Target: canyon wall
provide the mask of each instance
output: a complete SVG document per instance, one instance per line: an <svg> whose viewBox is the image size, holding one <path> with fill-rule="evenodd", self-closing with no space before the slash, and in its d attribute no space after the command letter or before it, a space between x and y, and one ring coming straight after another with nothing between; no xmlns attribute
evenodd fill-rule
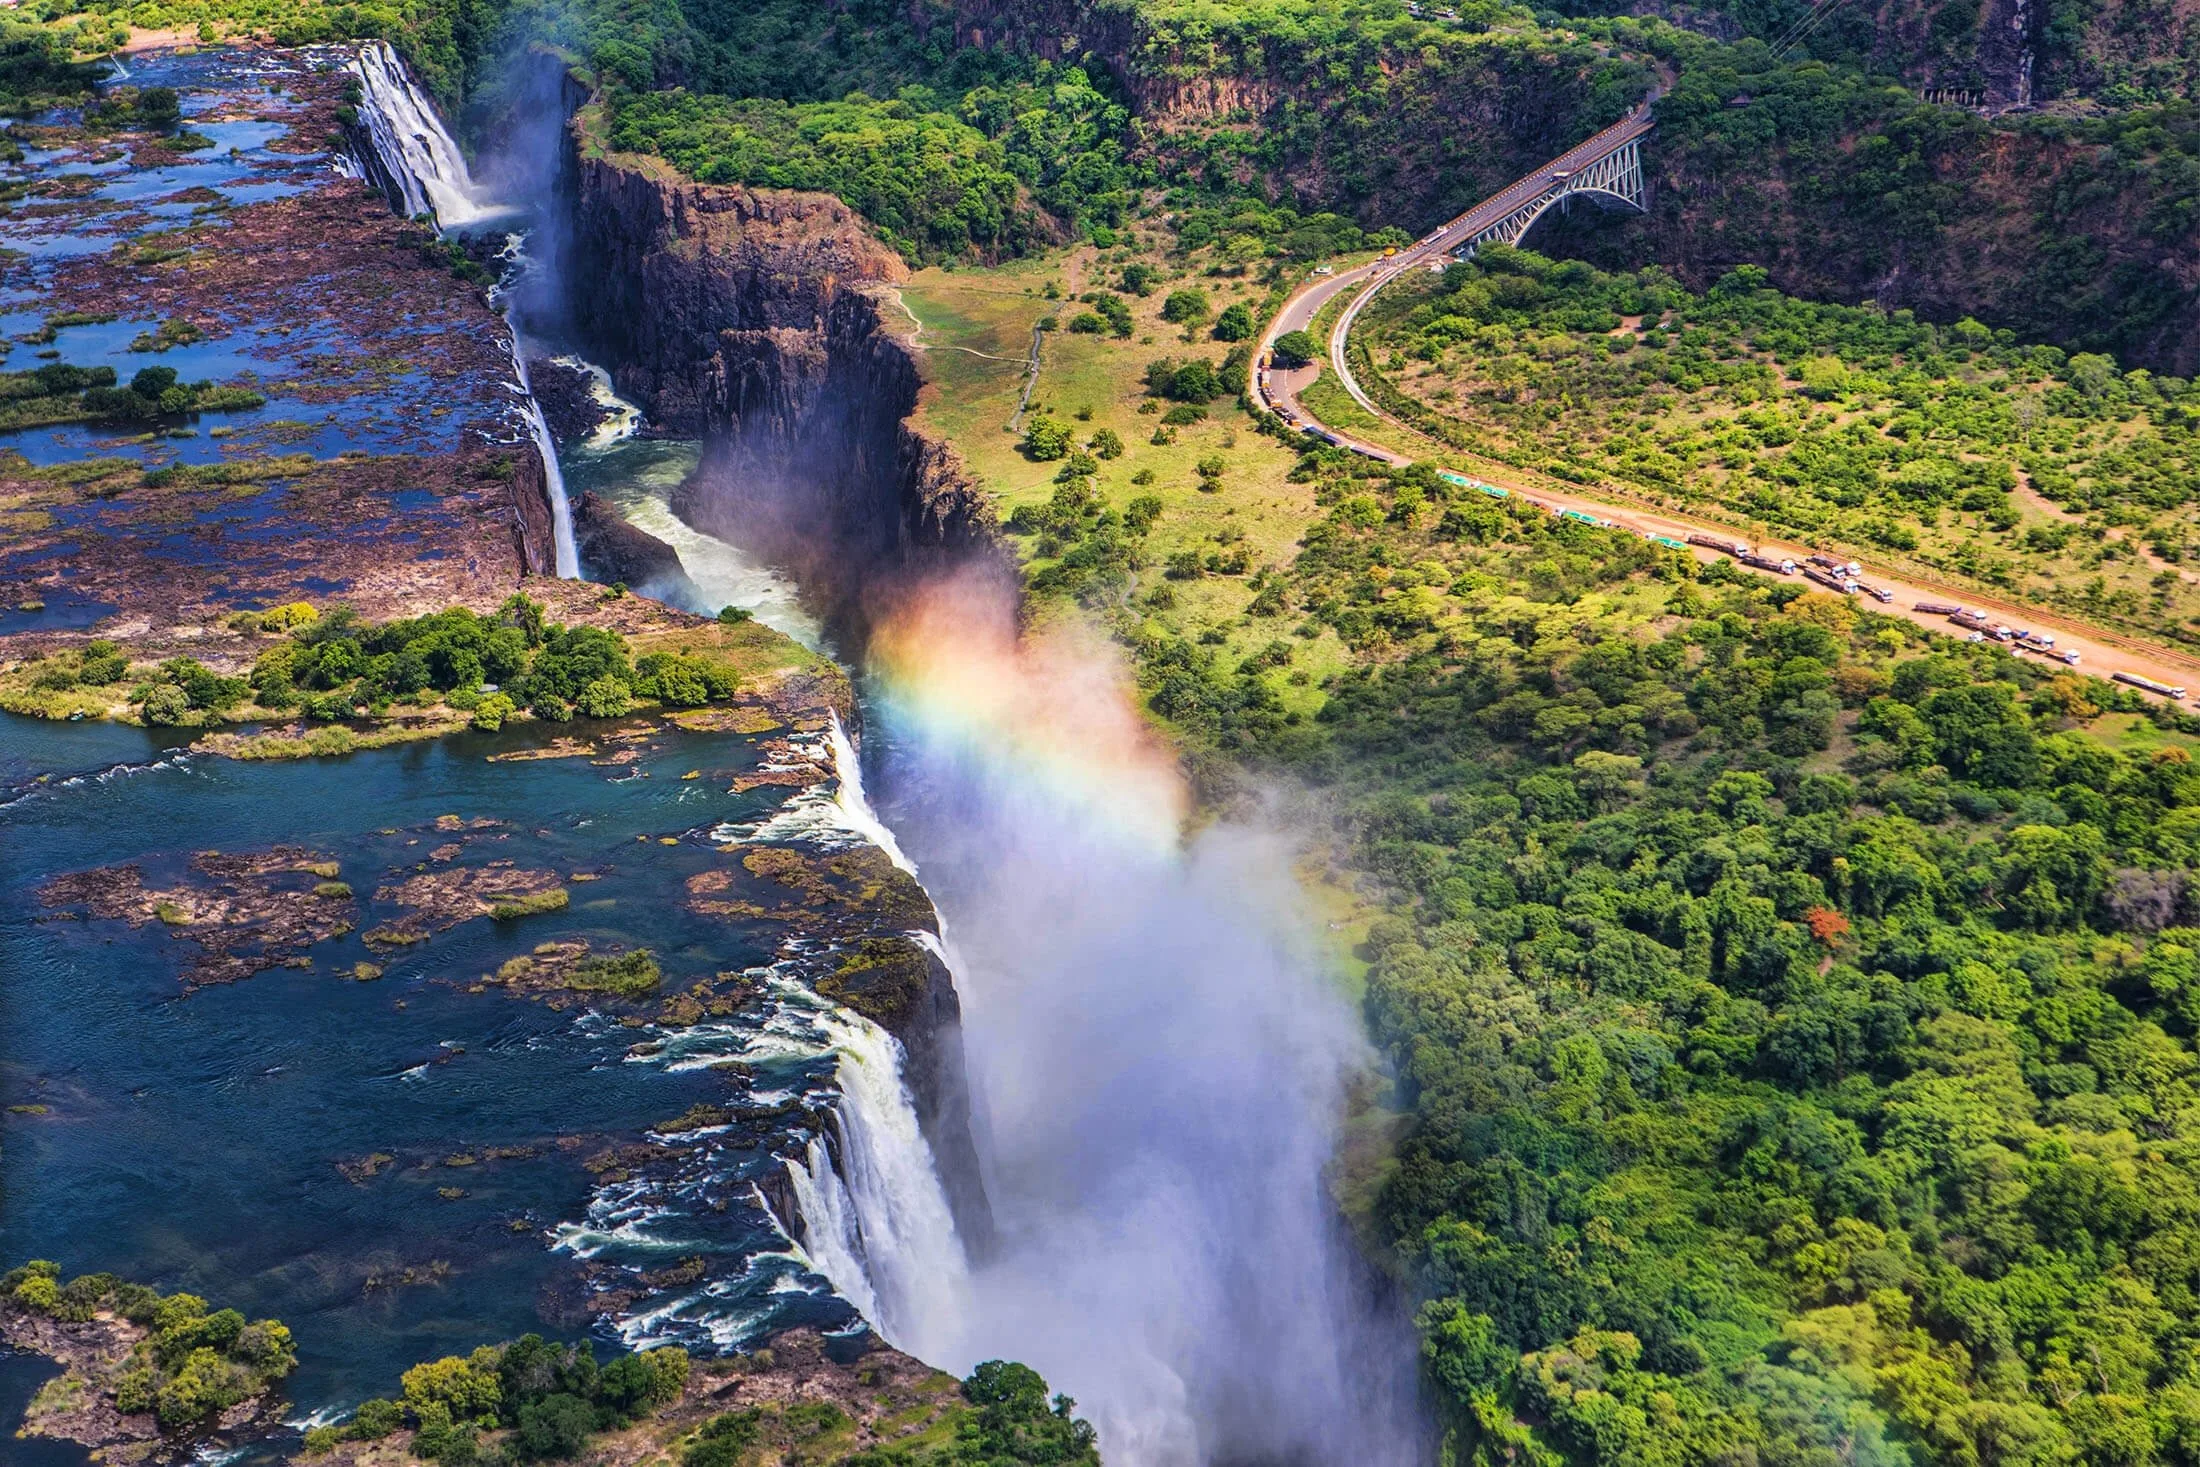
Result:
<svg viewBox="0 0 2200 1467"><path fill-rule="evenodd" d="M898 332L900 262L843 203L822 195L687 183L658 161L597 154L584 141L576 170L572 251L578 328L612 370L617 384L662 430L704 438L704 460L675 503L682 516L792 565L828 602L838 629L859 641L867 609L908 575L972 558L998 562L993 511L949 446L926 439L906 426L923 383L916 353Z"/></svg>

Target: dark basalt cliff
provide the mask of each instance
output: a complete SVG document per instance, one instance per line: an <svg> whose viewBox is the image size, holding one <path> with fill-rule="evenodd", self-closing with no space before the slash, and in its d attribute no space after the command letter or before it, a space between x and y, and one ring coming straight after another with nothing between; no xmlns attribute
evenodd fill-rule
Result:
<svg viewBox="0 0 2200 1467"><path fill-rule="evenodd" d="M700 597L672 545L628 523L616 507L592 491L582 493L573 503L573 521L577 553L584 569L599 581L625 585L660 599L693 607Z"/></svg>
<svg viewBox="0 0 2200 1467"><path fill-rule="evenodd" d="M676 499L676 510L702 528L724 531L798 569L856 640L876 597L912 573L997 554L992 510L950 447L926 439L906 426L922 383L916 352L890 327L902 263L839 201L819 195L687 183L650 160L586 156L578 164L574 253L579 278L592 282L575 305L580 327L613 369L618 386L666 430L704 437L704 461Z"/></svg>

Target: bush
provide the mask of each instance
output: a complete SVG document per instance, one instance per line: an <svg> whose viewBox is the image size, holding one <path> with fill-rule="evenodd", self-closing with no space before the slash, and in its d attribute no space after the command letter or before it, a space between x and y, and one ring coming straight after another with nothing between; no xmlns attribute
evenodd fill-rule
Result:
<svg viewBox="0 0 2200 1467"><path fill-rule="evenodd" d="M148 689L141 705L141 715L147 724L157 726L177 726L187 722L191 712L190 700L182 688L164 682Z"/></svg>
<svg viewBox="0 0 2200 1467"><path fill-rule="evenodd" d="M1179 324L1204 320L1210 313L1210 301L1204 292L1196 289L1183 289L1171 293L1165 298L1161 312L1162 319Z"/></svg>
<svg viewBox="0 0 2200 1467"><path fill-rule="evenodd" d="M347 1434L354 1439L367 1441L378 1440L389 1436L404 1424L403 1408L395 1402L379 1397L361 1403L347 1429Z"/></svg>
<svg viewBox="0 0 2200 1467"><path fill-rule="evenodd" d="M594 1423L594 1411L588 1402L575 1395L558 1393L520 1408L514 1445L523 1459L563 1459L573 1457L586 1442Z"/></svg>
<svg viewBox="0 0 2200 1467"><path fill-rule="evenodd" d="M576 964L567 980L570 987L585 992L602 992L624 997L642 997L656 990L662 973L651 951L645 948L615 955L593 955Z"/></svg>
<svg viewBox="0 0 2200 1467"><path fill-rule="evenodd" d="M597 718L613 718L623 716L631 710L632 702L630 690L627 684L611 677L603 677L591 681L583 687L574 701L575 710L584 717Z"/></svg>
<svg viewBox="0 0 2200 1467"><path fill-rule="evenodd" d="M718 663L703 658L669 653L652 653L641 658L635 665L634 693L653 698L670 707L695 707L732 697L738 690L738 680L731 670Z"/></svg>
<svg viewBox="0 0 2200 1467"><path fill-rule="evenodd" d="M1224 395L1227 389L1213 364L1197 359L1180 362L1165 357L1149 364L1143 377L1149 394L1185 403L1204 404Z"/></svg>
<svg viewBox="0 0 2200 1467"><path fill-rule="evenodd" d="M1037 415L1028 422L1020 447L1026 456L1034 462L1045 462L1063 459L1071 451L1073 436L1069 426L1047 415Z"/></svg>
<svg viewBox="0 0 2200 1467"><path fill-rule="evenodd" d="M146 127L162 130L175 126L181 119L181 111L178 95L172 87L151 87L140 92L136 101L136 110L139 121Z"/></svg>
<svg viewBox="0 0 2200 1467"><path fill-rule="evenodd" d="M472 712L470 726L480 731L497 731L501 729L505 721L516 714L517 706L512 698L501 692L485 696Z"/></svg>

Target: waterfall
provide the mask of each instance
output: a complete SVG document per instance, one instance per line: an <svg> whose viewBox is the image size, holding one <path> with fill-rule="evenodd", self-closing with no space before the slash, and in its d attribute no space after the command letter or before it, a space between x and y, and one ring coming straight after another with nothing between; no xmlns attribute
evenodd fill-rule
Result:
<svg viewBox="0 0 2200 1467"><path fill-rule="evenodd" d="M426 217L439 234L509 217L518 211L487 197L475 183L460 148L392 45L376 40L359 49L350 66L362 85L358 115L371 143L371 155L359 158L362 173L374 178L410 218ZM553 524L555 574L562 578L577 578L579 569L570 505L553 438L530 383L511 283L525 266L524 236L512 235L503 253L508 271L491 298L501 303L512 334L510 349L516 381L523 398L522 417L542 463Z"/></svg>
<svg viewBox="0 0 2200 1467"><path fill-rule="evenodd" d="M546 493L552 510L555 570L557 577L571 579L579 576L576 540L569 499L557 450L542 409L534 396L516 323L508 311L507 323L512 325L511 358L524 401L523 415L544 467Z"/></svg>
<svg viewBox="0 0 2200 1467"><path fill-rule="evenodd" d="M901 1044L879 1026L854 1013L837 1009L821 1019L840 1055L837 1075L840 1091L838 1165L823 1137L813 1139L803 1162L788 1162L788 1174L804 1225L804 1250L821 1273L894 1345L938 1364L964 1318L969 1278L967 1258L903 1076Z"/></svg>
<svg viewBox="0 0 2200 1467"><path fill-rule="evenodd" d="M897 868L912 877L916 877L916 866L903 851L892 832L879 818L868 800L864 787L859 756L835 713L831 719L829 737L839 787L835 801L849 828L880 848Z"/></svg>
<svg viewBox="0 0 2200 1467"><path fill-rule="evenodd" d="M431 216L439 232L472 226L514 211L481 196L462 153L392 45L383 41L372 41L359 50L350 67L363 86L358 113L368 133L387 188L394 192L407 217Z"/></svg>

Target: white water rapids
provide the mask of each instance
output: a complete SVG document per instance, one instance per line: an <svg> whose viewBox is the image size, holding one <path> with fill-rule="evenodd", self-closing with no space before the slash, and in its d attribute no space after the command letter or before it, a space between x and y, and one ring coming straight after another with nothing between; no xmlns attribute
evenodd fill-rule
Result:
<svg viewBox="0 0 2200 1467"><path fill-rule="evenodd" d="M476 228L517 214L515 206L489 198L473 179L462 151L396 51L387 42L373 41L361 48L350 65L362 88L357 113L368 136L382 177L397 191L407 217L427 217L439 233ZM554 573L566 579L580 575L570 503L553 439L531 384L516 316L508 306L505 319L511 331L510 350L524 426L541 459L552 516ZM504 254L509 263L507 277L525 266L521 236L513 236Z"/></svg>

